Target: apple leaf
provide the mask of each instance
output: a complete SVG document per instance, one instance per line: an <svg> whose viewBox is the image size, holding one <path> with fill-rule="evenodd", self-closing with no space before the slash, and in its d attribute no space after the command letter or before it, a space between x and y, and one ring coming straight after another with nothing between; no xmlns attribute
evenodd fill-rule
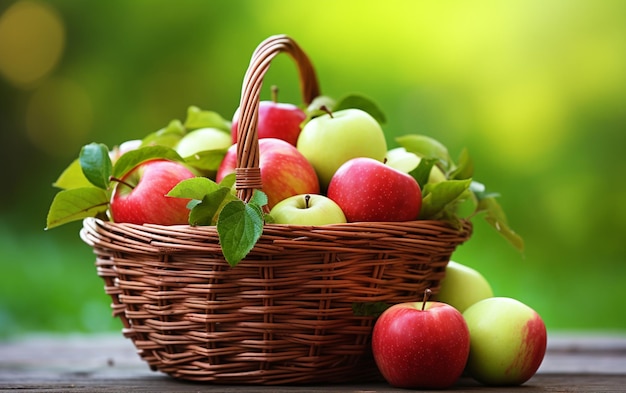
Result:
<svg viewBox="0 0 626 393"><path fill-rule="evenodd" d="M428 136L415 134L410 134L398 137L395 139L397 143L408 151L413 153L422 158L433 159L437 159L439 164L441 165L444 172L448 172L451 166L451 158L446 147L440 142Z"/></svg>
<svg viewBox="0 0 626 393"><path fill-rule="evenodd" d="M458 160L457 165L450 174L450 178L459 180L472 178L474 174L474 165L473 161L469 155L468 149L464 148L461 152Z"/></svg>
<svg viewBox="0 0 626 393"><path fill-rule="evenodd" d="M166 127L148 135L142 139L142 146L150 146L159 145L174 148L185 134L186 132L185 128L180 120L172 120Z"/></svg>
<svg viewBox="0 0 626 393"><path fill-rule="evenodd" d="M238 200L237 197L232 194L228 188L222 187L204 196L201 201L193 206L190 212L189 219L189 224L193 226L202 225L216 225L220 212L227 203Z"/></svg>
<svg viewBox="0 0 626 393"><path fill-rule="evenodd" d="M59 191L55 196L48 212L46 229L50 229L67 223L89 217L95 216L106 211L109 203L109 193L103 189L91 186L71 189Z"/></svg>
<svg viewBox="0 0 626 393"><path fill-rule="evenodd" d="M61 174L53 184L54 187L62 189L68 189L93 186L85 176L82 170L81 165L79 159L75 159Z"/></svg>
<svg viewBox="0 0 626 393"><path fill-rule="evenodd" d="M334 112L345 109L354 108L362 110L366 112L372 116L380 124L386 124L386 117L382 111L376 103L371 99L362 95L354 94L350 94L340 99L336 103L332 108Z"/></svg>
<svg viewBox="0 0 626 393"><path fill-rule="evenodd" d="M180 198L201 200L208 194L215 191L220 188L220 185L209 179L204 177L195 177L180 181L177 185L168 192L167 196Z"/></svg>
<svg viewBox="0 0 626 393"><path fill-rule="evenodd" d="M430 183L425 186L423 190L423 194L422 205L419 216L420 219L438 219L445 216L444 210L459 199L469 188L471 183L471 179L463 180L449 180L436 183Z"/></svg>
<svg viewBox="0 0 626 393"><path fill-rule="evenodd" d="M221 180L219 184L224 187L231 189L233 189L234 186L236 181L236 175L234 172L227 175Z"/></svg>
<svg viewBox="0 0 626 393"><path fill-rule="evenodd" d="M191 156L185 158L185 162L189 165L197 169L207 171L216 171L219 167L228 149L215 149L213 150L208 150L199 152Z"/></svg>
<svg viewBox="0 0 626 393"><path fill-rule="evenodd" d="M253 203L245 203L238 199L229 202L225 205L219 215L217 223L217 229L222 250L225 258L230 266L234 267L247 255L254 246L262 234L263 228L263 213L261 207Z"/></svg>
<svg viewBox="0 0 626 393"><path fill-rule="evenodd" d="M143 162L155 159L165 159L175 161L184 162L184 159L174 150L165 146L156 145L154 146L150 146L142 147L138 149L130 151L122 155L117 161L113 167L113 171L112 175L117 178L121 178L128 172Z"/></svg>
<svg viewBox="0 0 626 393"><path fill-rule="evenodd" d="M112 163L109 155L109 151L106 145L99 143L90 143L81 149L79 157L80 166L85 177L89 182L97 187L104 189L108 188L110 181L109 179L112 171Z"/></svg>
<svg viewBox="0 0 626 393"><path fill-rule="evenodd" d="M183 126L188 130L203 128L215 128L224 131L230 135L231 131L231 123L223 118L221 115L216 112L203 110L195 106L189 106L187 113L187 118Z"/></svg>
<svg viewBox="0 0 626 393"><path fill-rule="evenodd" d="M524 250L524 242L521 236L514 232L509 225L505 214L502 208L496 199L499 195L496 193L487 192L482 184L474 181L471 188L475 190L473 193L479 203L474 214L485 213L485 220L514 247L521 252Z"/></svg>
<svg viewBox="0 0 626 393"><path fill-rule="evenodd" d="M437 160L435 159L421 159L417 167L410 172L409 171L409 175L413 177L419 183L420 189L424 189L425 186L428 182L430 175L431 170L433 166Z"/></svg>

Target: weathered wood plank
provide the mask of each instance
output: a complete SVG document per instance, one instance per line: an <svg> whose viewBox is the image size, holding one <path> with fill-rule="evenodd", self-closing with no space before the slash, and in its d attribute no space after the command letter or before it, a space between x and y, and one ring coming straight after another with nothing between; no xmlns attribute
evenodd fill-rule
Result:
<svg viewBox="0 0 626 393"><path fill-rule="evenodd" d="M131 342L120 335L98 336L48 336L28 337L11 342L0 343L0 391L91 392L195 392L199 391L230 392L397 392L406 390L392 388L384 383L282 387L244 386L217 386L178 381L160 373L151 371L137 355ZM524 392L614 392L623 391L626 384L626 336L556 335L549 338L548 352L537 375L524 385ZM468 392L488 390L472 380L463 378L454 389L460 392ZM498 392L520 392L519 388L497 388Z"/></svg>

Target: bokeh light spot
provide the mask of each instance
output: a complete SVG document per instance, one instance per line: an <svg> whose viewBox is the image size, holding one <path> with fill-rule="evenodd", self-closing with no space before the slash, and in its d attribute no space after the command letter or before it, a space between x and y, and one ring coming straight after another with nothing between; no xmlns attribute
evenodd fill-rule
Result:
<svg viewBox="0 0 626 393"><path fill-rule="evenodd" d="M57 12L47 4L28 0L17 1L0 16L0 73L12 84L21 88L28 87L50 73L58 63L64 49L65 33L63 24Z"/></svg>

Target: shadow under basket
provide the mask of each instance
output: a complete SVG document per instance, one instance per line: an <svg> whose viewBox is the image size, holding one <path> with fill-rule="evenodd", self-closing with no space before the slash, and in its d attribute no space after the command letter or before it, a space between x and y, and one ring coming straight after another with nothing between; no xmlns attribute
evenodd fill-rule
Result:
<svg viewBox="0 0 626 393"><path fill-rule="evenodd" d="M105 290L112 298L113 314L123 321L125 336L132 340L140 355L152 368L181 379L229 384L281 384L341 382L380 379L370 351L370 340L375 316L356 316L352 306L380 302L389 304L421 300L425 289L429 288L436 293L452 252L471 235L471 224L467 222L458 230L437 221L416 221L397 223L357 223L310 227L266 224L262 237L250 254L234 268L224 260L215 227L169 226L117 224L90 218L84 221L81 237L95 249L98 275L105 280Z"/></svg>

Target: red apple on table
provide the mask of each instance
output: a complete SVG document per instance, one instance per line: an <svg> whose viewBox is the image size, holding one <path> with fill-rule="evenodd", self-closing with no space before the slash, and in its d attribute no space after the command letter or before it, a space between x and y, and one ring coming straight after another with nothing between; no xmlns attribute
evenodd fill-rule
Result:
<svg viewBox="0 0 626 393"><path fill-rule="evenodd" d="M189 212L187 208L188 199L169 197L165 195L181 181L196 176L186 166L178 162L163 160L151 160L140 164L119 180L115 187L110 204L110 212L112 220L119 223L124 223L145 224L143 223L166 225L187 224Z"/></svg>
<svg viewBox="0 0 626 393"><path fill-rule="evenodd" d="M306 194L319 194L319 184L317 176L312 166L294 146L283 140L274 138L259 139L259 167L261 172L262 190L268 196L268 205L270 209L279 202L293 195ZM227 175L234 172L237 164L237 144L229 148L218 170L216 179L218 183Z"/></svg>
<svg viewBox="0 0 626 393"><path fill-rule="evenodd" d="M408 221L417 219L422 203L421 190L416 180L411 176L374 159L365 157L360 157L349 160L340 167L333 176L328 187L327 195L340 206L349 222L368 221L366 222L380 221L391 222Z"/></svg>
<svg viewBox="0 0 626 393"><path fill-rule="evenodd" d="M305 112L297 106L290 103L282 103L277 101L277 91L273 88L271 101L260 101L258 112L257 135L259 139L268 138L274 138L281 139L295 146L301 131L301 125L306 118ZM237 143L238 135L239 107L234 113L231 129L233 143Z"/></svg>
<svg viewBox="0 0 626 393"><path fill-rule="evenodd" d="M383 312L376 322L372 334L372 349L375 361L382 375L391 386L402 388L427 389L442 389L450 387L459 379L464 370L470 349L470 337L468 328L462 314L453 307L444 303L428 302L401 303L394 305Z"/></svg>

